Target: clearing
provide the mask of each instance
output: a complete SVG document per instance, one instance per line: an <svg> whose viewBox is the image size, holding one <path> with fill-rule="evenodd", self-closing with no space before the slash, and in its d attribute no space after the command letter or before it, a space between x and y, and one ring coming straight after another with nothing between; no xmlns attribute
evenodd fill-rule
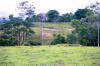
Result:
<svg viewBox="0 0 100 66"><path fill-rule="evenodd" d="M71 34L74 29L71 25L71 22L64 22L56 23L56 24L48 22L44 22L43 25L43 30L44 40L44 44L50 44L51 42L55 37L56 36L59 34L64 35L62 36L67 37L67 35ZM33 27L34 32L35 30L35 34L33 34L34 40L38 42L41 42L41 22L34 22L35 26L36 27Z"/></svg>

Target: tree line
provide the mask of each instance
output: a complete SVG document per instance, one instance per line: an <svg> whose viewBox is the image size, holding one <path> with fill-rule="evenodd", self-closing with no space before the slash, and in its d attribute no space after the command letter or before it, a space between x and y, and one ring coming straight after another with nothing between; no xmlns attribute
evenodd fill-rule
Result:
<svg viewBox="0 0 100 66"><path fill-rule="evenodd" d="M28 2L29 1L25 1L20 3L19 4L17 7L19 11L19 15L18 17L14 17L14 15L9 15L9 19L7 20L3 18L3 22L0 23L0 45L3 46L13 46L17 45L20 46L24 45L27 41L32 45L36 44L40 45L41 43L29 41L32 40L32 34L36 33L34 31L33 29L32 31L32 27L36 26L32 23L35 22L53 22L51 23L56 22L71 22L73 27L76 29L72 31L72 34L68 35L68 37L66 38L60 35L59 35L56 37L54 39L51 43L52 44L67 43L72 44L77 44L77 43L88 46L96 46L98 45L99 47L99 33L100 35L99 31L100 13L100 3L97 3L93 5L83 9L78 9L74 14L72 13L67 13L60 15L58 11L56 10L49 10L46 14L42 13L36 15L35 12L35 8L33 4Z"/></svg>
<svg viewBox="0 0 100 66"><path fill-rule="evenodd" d="M99 48L100 43L99 45L100 38L99 40L100 34L99 30L100 31L99 27L100 29L100 3L97 3L88 7L88 11L84 10L83 9L83 13L82 10L79 9L77 12L74 13L78 16L75 16L76 19L74 19L70 22L73 23L71 25L76 29L72 31L73 32L66 37L68 38L64 38L63 36L58 36L54 39L53 44L57 44L61 43L61 44L65 43L72 44L80 44L86 46L98 46ZM59 40L61 42L56 42ZM58 38L61 37L62 37L62 39Z"/></svg>
<svg viewBox="0 0 100 66"><path fill-rule="evenodd" d="M35 15L32 17L34 23L35 22L71 22L71 20L76 19L80 20L82 18L86 18L87 13L92 10L85 8L83 9L78 9L74 14L72 13L67 13L60 15L60 13L56 10L50 10L46 13L42 13Z"/></svg>

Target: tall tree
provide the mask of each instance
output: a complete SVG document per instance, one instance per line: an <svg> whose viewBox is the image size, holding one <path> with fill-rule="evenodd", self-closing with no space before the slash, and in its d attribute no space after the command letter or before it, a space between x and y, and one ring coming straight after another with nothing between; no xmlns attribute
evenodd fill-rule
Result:
<svg viewBox="0 0 100 66"><path fill-rule="evenodd" d="M25 2L21 2L18 7L18 8L20 12L19 11L19 16L24 19L25 19L25 20L21 22L21 26L22 24L20 31L22 31L22 37L24 37L20 40L22 40L22 44L23 44L25 40L25 35L27 39L27 35L30 35L31 33L35 33L34 32L30 27L34 26L33 25L32 21L33 22L34 21L35 11L34 9L36 8L34 7L33 3L29 3L28 1L23 1ZM26 20L25 18L26 16Z"/></svg>
<svg viewBox="0 0 100 66"><path fill-rule="evenodd" d="M49 12L48 10L47 16L48 22L57 22L59 17L59 12L55 10L50 10Z"/></svg>
<svg viewBox="0 0 100 66"><path fill-rule="evenodd" d="M60 15L59 22L71 22L71 21L73 18L73 14L71 13L65 13L67 14L63 14L61 17Z"/></svg>
<svg viewBox="0 0 100 66"><path fill-rule="evenodd" d="M19 11L19 15L21 18L25 17L23 18L27 17L30 18L34 16L35 14L35 8L32 2L31 3L27 1L26 1L19 3L19 5L17 7Z"/></svg>
<svg viewBox="0 0 100 66"><path fill-rule="evenodd" d="M86 9L79 9L75 12L74 17L76 19L80 20L82 18L86 18L87 14L89 10L90 9L84 8Z"/></svg>
<svg viewBox="0 0 100 66"><path fill-rule="evenodd" d="M100 41L99 43L100 39L99 38L100 34L99 29L100 31L99 27L100 29L100 3L96 3L95 5L90 6L90 9L92 9L94 13L95 19L96 25L97 23L98 31L98 48L100 45Z"/></svg>
<svg viewBox="0 0 100 66"><path fill-rule="evenodd" d="M37 15L37 21L40 22L46 22L47 20L46 14L45 13L41 13Z"/></svg>

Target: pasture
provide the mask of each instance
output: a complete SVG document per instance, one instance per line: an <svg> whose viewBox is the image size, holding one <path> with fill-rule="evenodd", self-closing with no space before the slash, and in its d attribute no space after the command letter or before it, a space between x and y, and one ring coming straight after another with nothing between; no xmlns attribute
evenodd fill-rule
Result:
<svg viewBox="0 0 100 66"><path fill-rule="evenodd" d="M75 47L65 46L67 47L61 46L35 46L32 47L28 46L29 47L25 46L27 47L23 46L19 47L15 46L16 47L0 47L0 66L100 66L100 48L96 47L87 47L79 46Z"/></svg>

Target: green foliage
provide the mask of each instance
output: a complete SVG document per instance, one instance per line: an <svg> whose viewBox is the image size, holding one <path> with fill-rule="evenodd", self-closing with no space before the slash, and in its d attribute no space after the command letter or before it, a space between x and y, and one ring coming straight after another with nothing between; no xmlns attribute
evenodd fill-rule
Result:
<svg viewBox="0 0 100 66"><path fill-rule="evenodd" d="M10 20L6 22L3 24L1 24L0 31L1 29L2 33L1 35L5 37L6 37L10 36L9 39L14 38L17 42L17 45L21 45L24 44L25 40L30 38L33 33L34 35L34 32L31 27L35 27L34 26L32 22L28 22L27 18L25 21L22 19L17 17L13 17L11 14L9 17ZM2 42L6 41L5 42L9 42L8 43L4 43L7 44L9 43L10 44L10 42L11 42L12 45L13 40L15 42L13 39L12 42L10 41L11 40L7 41L8 39L6 40L6 38L4 38L5 40ZM5 36L6 35L8 36ZM13 42L13 44L14 44L14 43ZM16 45L16 44L15 43L15 45Z"/></svg>
<svg viewBox="0 0 100 66"><path fill-rule="evenodd" d="M81 45L88 46L89 42L90 44L89 39L85 38L82 38L82 40L80 40ZM91 45L92 45L92 44L91 43Z"/></svg>
<svg viewBox="0 0 100 66"><path fill-rule="evenodd" d="M73 21L72 26L75 27L75 31L78 35L78 36L80 43L80 44L85 45L89 43L89 40L87 39L89 32L89 28L85 25L80 22L81 21L73 20L72 23Z"/></svg>
<svg viewBox="0 0 100 66"><path fill-rule="evenodd" d="M38 42L33 40L31 40L27 42L23 45L26 46L37 46L42 44Z"/></svg>
<svg viewBox="0 0 100 66"><path fill-rule="evenodd" d="M57 35L53 41L51 43L52 45L65 43L65 37L64 37L59 34L60 35Z"/></svg>
<svg viewBox="0 0 100 66"><path fill-rule="evenodd" d="M97 28L96 30L97 26L96 28L96 23L90 22L81 22L78 20L74 19L73 21L72 19L72 26L76 29L71 33L73 34L68 35L67 40L66 38L67 43L69 43L73 44L74 42L74 44L78 42L79 44L87 46L97 46Z"/></svg>
<svg viewBox="0 0 100 66"><path fill-rule="evenodd" d="M75 12L74 17L74 18L80 20L82 18L86 18L88 13L89 13L90 10L88 9L79 9Z"/></svg>
<svg viewBox="0 0 100 66"><path fill-rule="evenodd" d="M73 14L71 13L65 13L67 14L63 14L61 17L60 15L59 22L71 22L71 21L73 18Z"/></svg>
<svg viewBox="0 0 100 66"><path fill-rule="evenodd" d="M48 22L56 22L57 21L59 16L59 12L55 10L50 10L47 14Z"/></svg>
<svg viewBox="0 0 100 66"><path fill-rule="evenodd" d="M12 35L4 34L6 35L2 35L0 41L0 46L13 46L17 45L15 37L11 36Z"/></svg>
<svg viewBox="0 0 100 66"><path fill-rule="evenodd" d="M66 39L66 43L71 44L76 44L78 39L77 35L74 34L76 33L71 33L73 34L68 35Z"/></svg>

